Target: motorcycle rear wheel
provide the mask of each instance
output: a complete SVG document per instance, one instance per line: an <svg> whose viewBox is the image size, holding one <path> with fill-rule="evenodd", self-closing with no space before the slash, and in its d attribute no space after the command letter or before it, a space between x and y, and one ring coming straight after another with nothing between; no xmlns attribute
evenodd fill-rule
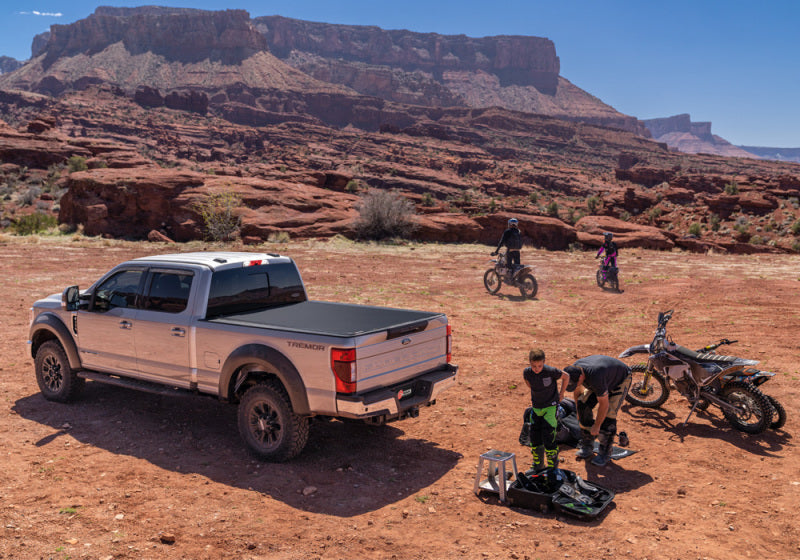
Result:
<svg viewBox="0 0 800 560"><path fill-rule="evenodd" d="M773 397L769 395L765 395L775 411L774 422L773 420L768 428L775 430L781 429L785 425L787 418L786 409Z"/></svg>
<svg viewBox="0 0 800 560"><path fill-rule="evenodd" d="M497 272L493 269L488 269L484 275L484 285L487 291L491 294L496 294L500 289L502 285L502 281L500 277Z"/></svg>
<svg viewBox="0 0 800 560"><path fill-rule="evenodd" d="M736 408L736 412L722 410L726 419L735 429L751 434L760 434L771 426L774 410L767 396L749 382L732 382L724 387L719 394L721 398Z"/></svg>
<svg viewBox="0 0 800 560"><path fill-rule="evenodd" d="M519 277L517 281L521 295L525 298L534 298L538 291L538 284L534 276L529 273L525 273Z"/></svg>
<svg viewBox="0 0 800 560"><path fill-rule="evenodd" d="M614 291L615 292L619 292L619 281L617 276L609 274L607 279L610 289Z"/></svg>
<svg viewBox="0 0 800 560"><path fill-rule="evenodd" d="M647 364L641 364L631 365L632 378L632 382L629 390L626 396L626 400L630 403L637 406L648 408L658 408L667 400L670 390L665 378L657 371L648 372Z"/></svg>

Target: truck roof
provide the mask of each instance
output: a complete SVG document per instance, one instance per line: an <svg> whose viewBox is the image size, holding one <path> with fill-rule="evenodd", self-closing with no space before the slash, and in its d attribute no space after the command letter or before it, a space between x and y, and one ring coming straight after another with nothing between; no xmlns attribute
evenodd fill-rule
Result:
<svg viewBox="0 0 800 560"><path fill-rule="evenodd" d="M236 252L189 252L148 256L134 259L134 262L153 262L161 264L191 264L207 266L213 270L228 268L232 265L257 264L268 264L284 262L291 262L291 258L274 253ZM261 261L256 264L252 261Z"/></svg>

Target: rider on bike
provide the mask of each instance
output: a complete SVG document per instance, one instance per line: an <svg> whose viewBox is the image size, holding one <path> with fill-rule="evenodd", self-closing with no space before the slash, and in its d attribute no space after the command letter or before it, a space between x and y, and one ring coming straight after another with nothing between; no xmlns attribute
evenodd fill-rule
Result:
<svg viewBox="0 0 800 560"><path fill-rule="evenodd" d="M520 250L522 247L522 237L518 225L518 221L515 217L508 220L508 227L504 232L498 244L497 249L491 254L495 256L504 245L507 249L507 265L513 274L514 270L521 265Z"/></svg>
<svg viewBox="0 0 800 560"><path fill-rule="evenodd" d="M610 232L604 232L604 242L601 246L596 256L597 259L605 250L605 258L602 265L606 268L610 267L617 267L617 262L618 248L616 243L612 240L614 235Z"/></svg>

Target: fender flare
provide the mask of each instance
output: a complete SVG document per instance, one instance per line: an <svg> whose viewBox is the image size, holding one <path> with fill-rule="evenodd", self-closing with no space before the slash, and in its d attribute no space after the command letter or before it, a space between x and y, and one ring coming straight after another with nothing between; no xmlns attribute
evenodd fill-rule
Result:
<svg viewBox="0 0 800 560"><path fill-rule="evenodd" d="M77 370L81 369L82 365L76 343L69 329L58 316L52 313L47 312L39 314L30 326L29 339L31 343L31 357L35 358L36 353L41 344L48 340L55 339L60 343L66 354L72 369Z"/></svg>
<svg viewBox="0 0 800 560"><path fill-rule="evenodd" d="M289 396L294 412L302 415L311 413L305 385L298 371L294 365L284 354L273 348L258 344L248 344L237 349L229 355L223 366L219 382L218 393L223 399L232 400L233 394L232 379L243 366L257 366L258 369L251 371L263 371L273 375L279 379Z"/></svg>

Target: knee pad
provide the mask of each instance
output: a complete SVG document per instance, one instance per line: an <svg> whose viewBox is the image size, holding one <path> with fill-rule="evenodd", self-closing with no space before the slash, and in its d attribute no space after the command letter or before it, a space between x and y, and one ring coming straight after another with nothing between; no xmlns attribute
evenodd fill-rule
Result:
<svg viewBox="0 0 800 560"><path fill-rule="evenodd" d="M592 395L585 401L580 398L576 404L578 421L581 426L591 426L594 422L593 409L595 404L591 402L593 395Z"/></svg>
<svg viewBox="0 0 800 560"><path fill-rule="evenodd" d="M601 424L600 430L601 434L606 433L612 435L616 434L617 428L617 424L616 419L606 418Z"/></svg>

